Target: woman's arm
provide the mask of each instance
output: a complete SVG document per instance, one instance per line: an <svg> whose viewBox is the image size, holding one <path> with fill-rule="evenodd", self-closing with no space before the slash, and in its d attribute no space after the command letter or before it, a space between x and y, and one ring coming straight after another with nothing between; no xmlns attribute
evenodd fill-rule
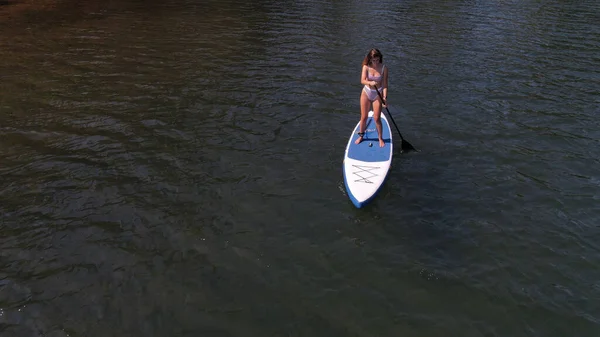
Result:
<svg viewBox="0 0 600 337"><path fill-rule="evenodd" d="M385 67L383 77L383 81L382 85L383 89L383 96L385 101L387 101L388 83L388 67Z"/></svg>
<svg viewBox="0 0 600 337"><path fill-rule="evenodd" d="M361 84L366 85L373 85L377 83L374 81L369 81L367 76L368 74L368 68L365 64L362 68L361 79Z"/></svg>

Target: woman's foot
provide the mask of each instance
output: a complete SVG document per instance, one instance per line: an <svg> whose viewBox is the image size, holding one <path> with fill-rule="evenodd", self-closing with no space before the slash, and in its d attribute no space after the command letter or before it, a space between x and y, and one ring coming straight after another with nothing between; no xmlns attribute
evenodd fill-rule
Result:
<svg viewBox="0 0 600 337"><path fill-rule="evenodd" d="M360 133L362 132L358 132L358 136L360 136L356 139L355 144L360 144L362 141L365 133L364 132Z"/></svg>
<svg viewBox="0 0 600 337"><path fill-rule="evenodd" d="M379 145L380 147L384 147L385 145L385 143L383 139L381 138L379 138Z"/></svg>

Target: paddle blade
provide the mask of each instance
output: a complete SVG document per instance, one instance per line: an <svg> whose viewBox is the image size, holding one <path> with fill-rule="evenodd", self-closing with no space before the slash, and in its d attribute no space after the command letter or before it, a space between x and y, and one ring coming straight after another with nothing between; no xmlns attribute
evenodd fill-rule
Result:
<svg viewBox="0 0 600 337"><path fill-rule="evenodd" d="M411 144L403 139L402 138L401 147L402 152L405 152L414 151L418 152Z"/></svg>

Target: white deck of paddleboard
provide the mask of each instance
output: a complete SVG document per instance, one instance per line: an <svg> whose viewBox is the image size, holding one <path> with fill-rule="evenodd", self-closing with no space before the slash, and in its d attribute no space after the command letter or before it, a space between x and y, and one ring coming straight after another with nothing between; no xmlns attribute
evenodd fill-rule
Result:
<svg viewBox="0 0 600 337"><path fill-rule="evenodd" d="M386 142L383 148L379 147L378 137L374 121L372 120L373 112L370 110L366 134L361 143L357 145L353 142L356 141L359 124L357 124L352 133L346 147L343 166L344 179L348 196L355 206L359 208L363 206L371 200L381 188L386 178L391 166L393 150L392 136L390 126L384 114L382 112L381 117L383 129L383 137Z"/></svg>

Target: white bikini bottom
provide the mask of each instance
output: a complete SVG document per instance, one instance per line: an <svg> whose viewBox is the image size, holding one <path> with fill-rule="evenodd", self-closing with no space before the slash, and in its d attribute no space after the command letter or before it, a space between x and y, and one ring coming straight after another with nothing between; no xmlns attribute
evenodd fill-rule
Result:
<svg viewBox="0 0 600 337"><path fill-rule="evenodd" d="M369 100L372 101L376 100L378 97L377 91L378 89L381 94L383 89L384 88L373 89L369 88L369 86L365 85L363 90L364 90Z"/></svg>

